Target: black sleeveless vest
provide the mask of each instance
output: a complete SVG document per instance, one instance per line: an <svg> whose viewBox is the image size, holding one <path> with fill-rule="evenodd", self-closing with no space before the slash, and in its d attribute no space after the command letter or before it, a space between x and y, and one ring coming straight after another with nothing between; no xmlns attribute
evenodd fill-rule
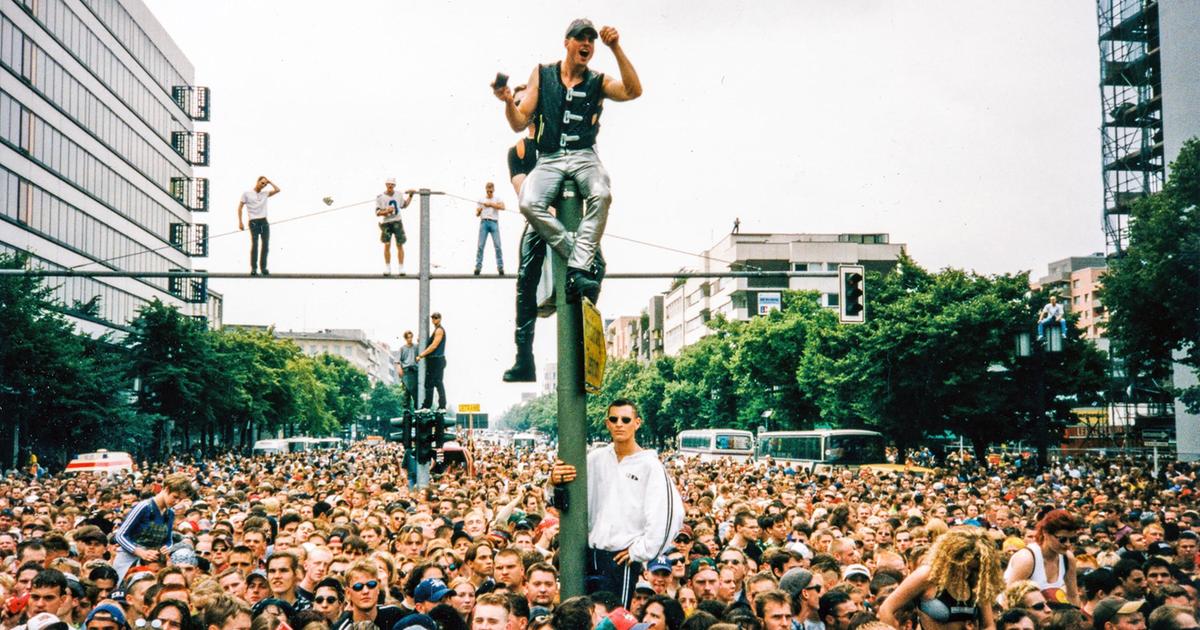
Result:
<svg viewBox="0 0 1200 630"><path fill-rule="evenodd" d="M601 110L603 74L588 70L580 84L568 90L561 80L559 63L539 65L539 85L535 140L540 153L546 154L566 149L572 150L583 149L593 146L599 127L598 121Z"/></svg>

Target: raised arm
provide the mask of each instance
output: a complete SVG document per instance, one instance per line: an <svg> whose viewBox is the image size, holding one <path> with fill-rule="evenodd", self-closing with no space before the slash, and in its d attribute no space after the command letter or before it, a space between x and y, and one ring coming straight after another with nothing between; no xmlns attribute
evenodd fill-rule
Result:
<svg viewBox="0 0 1200 630"><path fill-rule="evenodd" d="M539 70L536 66L532 72L525 91L525 96L519 104L514 101L512 90L507 86L500 88L494 88L494 95L505 103L505 115L513 131L519 132L525 130L530 123L537 106L538 98Z"/></svg>
<svg viewBox="0 0 1200 630"><path fill-rule="evenodd" d="M268 194L268 197L274 196L280 192L280 189L273 181L267 180L268 185L270 185L272 189Z"/></svg>
<svg viewBox="0 0 1200 630"><path fill-rule="evenodd" d="M604 96L615 101L628 101L638 98L642 93L642 87L636 71L621 47L619 41L619 33L614 27L606 26L601 29L599 34L602 42L612 50L618 64L620 80L606 74L603 88Z"/></svg>

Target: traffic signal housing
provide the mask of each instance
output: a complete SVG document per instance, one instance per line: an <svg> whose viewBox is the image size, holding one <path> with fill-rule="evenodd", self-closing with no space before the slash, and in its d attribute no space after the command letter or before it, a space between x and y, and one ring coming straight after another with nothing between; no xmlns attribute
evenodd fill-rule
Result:
<svg viewBox="0 0 1200 630"><path fill-rule="evenodd" d="M865 268L861 265L839 265L839 320L843 323L865 323Z"/></svg>

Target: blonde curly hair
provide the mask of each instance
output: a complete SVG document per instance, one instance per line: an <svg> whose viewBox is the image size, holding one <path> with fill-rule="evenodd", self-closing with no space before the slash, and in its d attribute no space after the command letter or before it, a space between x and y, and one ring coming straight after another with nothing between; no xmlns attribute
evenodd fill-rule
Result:
<svg viewBox="0 0 1200 630"><path fill-rule="evenodd" d="M1001 570L999 553L993 541L982 528L962 526L953 528L937 538L928 554L930 569L928 580L939 592L944 591L957 600L962 601L974 600L979 608L990 607L1004 586Z"/></svg>

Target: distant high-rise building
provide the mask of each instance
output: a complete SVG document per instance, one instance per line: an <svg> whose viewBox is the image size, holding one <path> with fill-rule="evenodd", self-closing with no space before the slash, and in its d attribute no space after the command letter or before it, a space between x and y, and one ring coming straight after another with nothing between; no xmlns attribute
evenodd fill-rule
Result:
<svg viewBox="0 0 1200 630"><path fill-rule="evenodd" d="M209 90L194 84L194 68L143 3L137 0L1 0L0 5L0 252L28 252L36 267L159 272L194 269L192 259L208 255L208 225L194 223L194 213L208 210L208 180L196 177L193 168L209 164L209 135L195 130L195 122L209 120ZM217 326L221 318L221 298L202 280L167 278L71 278L49 280L80 329L92 333L120 331L135 315L138 308L156 298Z"/></svg>

